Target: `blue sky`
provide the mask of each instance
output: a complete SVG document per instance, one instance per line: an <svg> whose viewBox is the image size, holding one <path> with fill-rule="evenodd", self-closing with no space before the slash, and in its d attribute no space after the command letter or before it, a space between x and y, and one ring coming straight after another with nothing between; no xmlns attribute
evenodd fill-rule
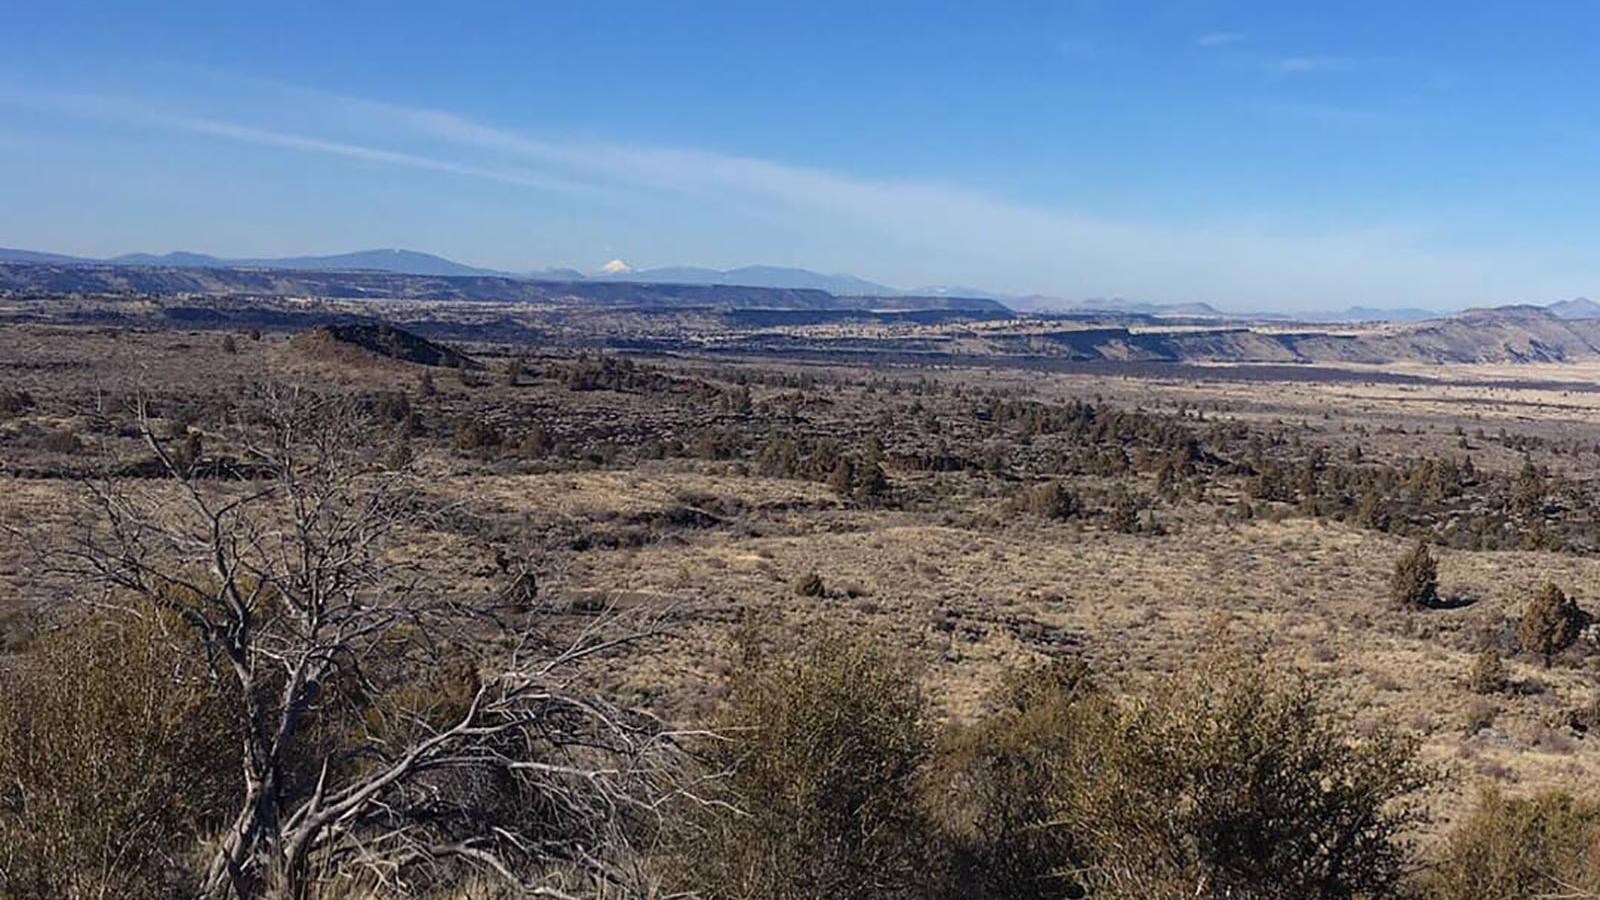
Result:
<svg viewBox="0 0 1600 900"><path fill-rule="evenodd" d="M857 3L93 3L58 0L9 4L0 43L0 245L95 255L182 249L241 256L318 253L397 245L514 271L554 265L789 265L856 274L902 287L956 283L1018 293L1211 302L1229 309L1309 309L1361 304L1444 308L1600 294L1600 65L1600 7L1591 3L1283 2Z"/></svg>

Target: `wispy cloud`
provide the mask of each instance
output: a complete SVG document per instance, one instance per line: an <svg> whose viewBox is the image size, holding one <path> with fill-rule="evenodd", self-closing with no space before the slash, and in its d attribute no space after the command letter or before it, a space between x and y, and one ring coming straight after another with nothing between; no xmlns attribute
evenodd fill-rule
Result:
<svg viewBox="0 0 1600 900"><path fill-rule="evenodd" d="M610 191L595 185L520 171L488 167L412 153L201 117L167 114L127 98L65 93L8 91L0 94L0 100L33 108L160 127L239 142L322 154L363 161L489 180L536 190L596 196Z"/></svg>
<svg viewBox="0 0 1600 900"><path fill-rule="evenodd" d="M205 119L166 117L154 121L187 131L249 143L286 148L469 177L486 179L535 190L592 195L607 193L603 188L576 182L513 171L483 167L407 153Z"/></svg>
<svg viewBox="0 0 1600 900"><path fill-rule="evenodd" d="M1494 288L1497 261L1433 252L1417 229L1382 225L1315 231L1286 227L1284 222L1211 221L1181 225L1111 219L1027 203L957 185L863 177L768 159L703 150L588 140L556 140L525 134L446 111L299 90L282 92L280 109L256 111L253 118L287 118L269 125L171 111L129 98L34 94L22 100L64 112L213 138L590 197L623 203L623 220L658 221L662 209L676 218L693 209L713 223L705 240L715 241L716 228L745 228L753 221L777 223L779 233L835 233L843 227L898 250L882 269L858 274L890 282L985 282L1002 290L1052 292L1070 296L1114 295L1286 306L1338 302L1340 298L1421 302ZM0 91L0 102L18 102L17 94ZM359 142L331 132L341 129L361 136ZM758 220L736 218L753 210Z"/></svg>
<svg viewBox="0 0 1600 900"><path fill-rule="evenodd" d="M1246 35L1240 32L1224 31L1216 31L1203 34L1195 38L1194 42L1197 47L1212 48L1222 47L1239 43L1246 39Z"/></svg>
<svg viewBox="0 0 1600 900"><path fill-rule="evenodd" d="M598 181L689 196L711 203L741 200L753 207L818 215L817 222L860 224L939 256L1012 275L1003 288L1111 293L1166 297L1227 297L1293 304L1301 295L1335 303L1329 288L1371 300L1386 297L1402 282L1417 292L1402 299L1414 300L1433 291L1454 301L1466 279L1485 276L1487 261L1430 251L1416 227L1381 225L1305 233L1273 224L1211 222L1182 227L1112 220L1026 204L956 185L863 178L770 160L700 150L591 142L562 142L533 138L444 111L323 95L345 111L460 147L462 151L506 154L569 170Z"/></svg>

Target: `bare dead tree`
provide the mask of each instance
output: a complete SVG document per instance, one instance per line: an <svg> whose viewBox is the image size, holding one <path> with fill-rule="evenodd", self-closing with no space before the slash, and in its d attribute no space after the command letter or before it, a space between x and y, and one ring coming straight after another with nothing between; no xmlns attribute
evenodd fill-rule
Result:
<svg viewBox="0 0 1600 900"><path fill-rule="evenodd" d="M358 871L394 890L419 889L451 867L492 873L535 895L563 896L573 882L617 886L632 878L636 835L646 834L678 780L676 735L646 716L620 709L583 685L585 664L621 649L652 630L607 616L579 623L540 601L527 571L510 572L506 591L466 597L404 552L405 541L432 516L411 473L380 463L383 437L352 402L272 389L222 434L205 439L220 454L207 461L176 449L141 402L137 417L140 432L167 478L136 481L109 478L85 487L85 509L70 540L41 549L51 567L95 579L104 589L98 601L132 614L182 623L173 636L204 658L236 709L241 733L242 788L232 822L218 840L202 881L209 897L255 897L271 888L304 897L321 873Z"/></svg>

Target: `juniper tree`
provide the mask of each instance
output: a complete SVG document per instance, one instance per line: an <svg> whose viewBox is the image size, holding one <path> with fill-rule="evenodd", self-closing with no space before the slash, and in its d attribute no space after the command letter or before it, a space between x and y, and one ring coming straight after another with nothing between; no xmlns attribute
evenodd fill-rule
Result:
<svg viewBox="0 0 1600 900"><path fill-rule="evenodd" d="M1419 541L1397 561L1390 579L1391 595L1397 605L1407 608L1426 608L1434 606L1439 602L1437 589L1438 575L1437 562L1425 542Z"/></svg>
<svg viewBox="0 0 1600 900"><path fill-rule="evenodd" d="M1525 607L1518 629L1519 642L1524 651L1539 656L1548 668L1553 655L1573 645L1585 623L1586 615L1555 583L1546 583L1542 589Z"/></svg>

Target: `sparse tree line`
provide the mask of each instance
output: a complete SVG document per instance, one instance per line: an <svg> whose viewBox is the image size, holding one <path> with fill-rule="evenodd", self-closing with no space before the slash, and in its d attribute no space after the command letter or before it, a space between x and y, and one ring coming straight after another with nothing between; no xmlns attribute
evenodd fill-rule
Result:
<svg viewBox="0 0 1600 900"><path fill-rule="evenodd" d="M499 397L492 409L474 405L472 390L443 397L426 371L415 392L393 391L363 396L358 402L393 426L393 440L407 454L413 441L431 441L486 462L609 467L645 459L686 458L734 462L765 475L827 482L842 499L870 506L926 507L939 501L927 479L912 489L896 476L963 471L1015 486L1017 510L1031 505L1025 494L1041 481L1058 480L1080 500L1079 513L1122 531L1160 531L1159 504L1208 500L1223 503L1236 518L1311 515L1463 549L1539 549L1588 554L1600 548L1600 505L1591 485L1529 461L1515 474L1478 468L1468 452L1389 463L1368 460L1357 449L1337 455L1307 439L1305 426L1251 426L1194 411L1156 412L1079 399L1059 403L928 379L850 379L833 372L768 372L718 366L677 372L606 353L568 358L509 358L503 379L513 387L537 380L578 392L607 391L639 395L681 410L684 418L666 429L639 429L635 423L573 420ZM221 397L209 404L167 397L160 412L179 435L232 414ZM58 458L82 456L87 435L28 425L10 437ZM1533 436L1480 434L1474 439L1529 453L1576 453L1590 448L1564 447ZM9 390L0 399L0 418L24 416L37 405L24 391ZM133 426L99 415L93 428L127 437ZM1096 489L1097 480L1120 480L1121 490ZM871 408L856 409L867 394L875 396Z"/></svg>
<svg viewBox="0 0 1600 900"><path fill-rule="evenodd" d="M1097 505L1121 531L1129 502L1141 513L1154 501L1202 500L1231 488L1245 496L1236 508L1243 517L1309 515L1466 549L1539 549L1585 553L1600 548L1600 524L1591 487L1529 461L1515 474L1478 469L1468 453L1387 464L1364 459L1358 449L1340 459L1287 426L1273 430L1205 418L1202 412L1157 413L1083 400L1054 403L990 392L944 389L940 382L869 379L859 389L887 395L896 407L842 435L813 427L807 411L819 404L837 406L825 393L776 394L753 400L749 384L796 384L794 376L760 376L733 369L734 389L691 378L690 401L709 406L727 418L683 438L643 440L634 451L640 458L691 457L752 463L761 474L829 481L843 497L885 503L893 473L970 472L1023 480L1149 477L1149 495L1107 496ZM540 457L552 454L551 436L540 429L520 445L471 420L456 424L456 446L472 452L489 445ZM603 358L569 364L576 369L649 373L642 390L663 377L646 366L630 368ZM840 472L838 442L858 442L845 464L867 473L864 489ZM609 465L623 458L614 442L599 454L562 445L570 455ZM1501 434L1499 442L1524 452L1550 447L1540 439ZM870 441L879 449L870 461L862 450ZM830 383L835 393L850 384L835 378Z"/></svg>

